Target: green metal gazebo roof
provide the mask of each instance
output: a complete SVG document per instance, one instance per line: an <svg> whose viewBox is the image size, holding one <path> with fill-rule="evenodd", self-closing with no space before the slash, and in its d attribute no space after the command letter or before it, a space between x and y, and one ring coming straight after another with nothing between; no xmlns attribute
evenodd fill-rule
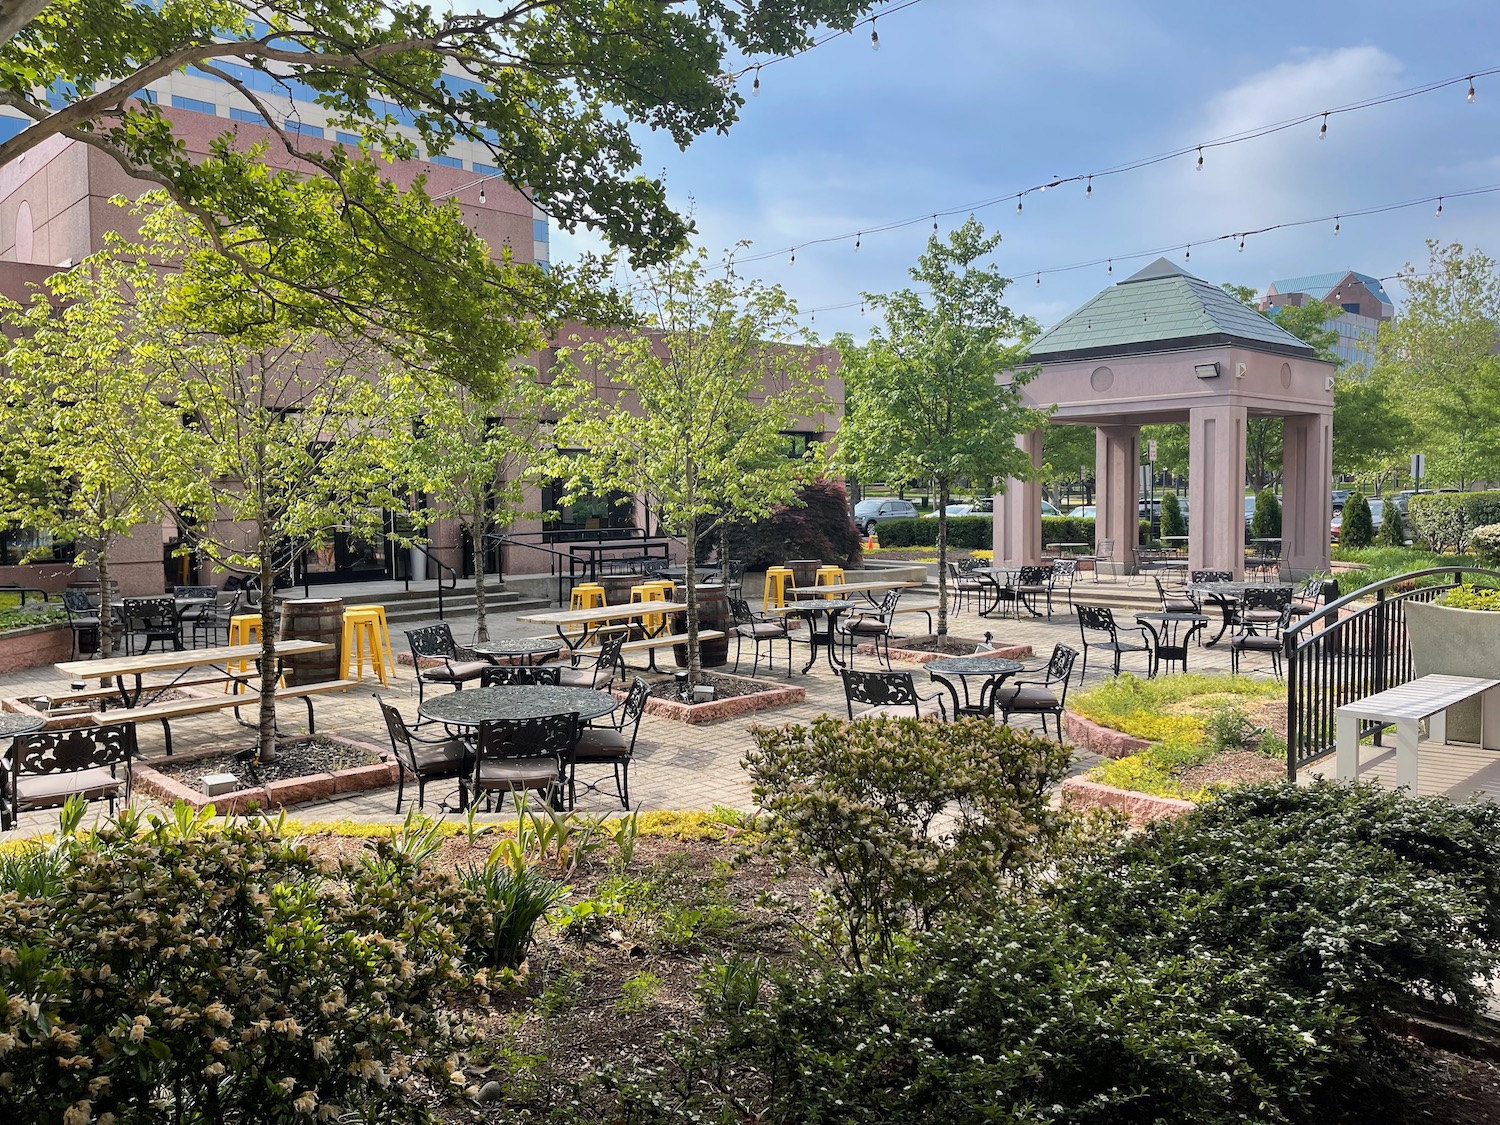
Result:
<svg viewBox="0 0 1500 1125"><path fill-rule="evenodd" d="M1314 349L1220 288L1190 275L1166 258L1160 258L1132 276L1104 290L1041 336L1030 348L1030 359L1043 362L1105 357L1241 343L1262 351L1301 357L1314 357Z"/></svg>

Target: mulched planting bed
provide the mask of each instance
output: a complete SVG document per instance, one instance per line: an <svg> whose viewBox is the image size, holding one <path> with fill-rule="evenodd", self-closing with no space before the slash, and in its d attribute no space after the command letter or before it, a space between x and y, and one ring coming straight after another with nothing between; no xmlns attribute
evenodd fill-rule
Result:
<svg viewBox="0 0 1500 1125"><path fill-rule="evenodd" d="M776 689L783 685L764 683L746 678L720 675L710 672L702 672L699 679L700 684L714 686L716 699L735 698L749 696ZM651 697L681 703L690 703L690 700L684 700L679 693L675 679L670 677L654 682L651 687Z"/></svg>
<svg viewBox="0 0 1500 1125"><path fill-rule="evenodd" d="M148 685L143 690L138 706L148 706L158 703L182 700L197 697L192 693L178 688L166 687L154 689ZM105 703L112 707L118 707L120 703L119 697L113 694L102 698L80 700L63 704L56 704L53 709L60 712L74 713L97 712L105 709ZM35 697L23 697L21 701L32 707Z"/></svg>
<svg viewBox="0 0 1500 1125"><path fill-rule="evenodd" d="M1181 785L1186 789L1194 790L1216 785L1240 785L1279 780L1286 775L1286 762L1255 751L1221 751L1208 761L1184 770L1179 776Z"/></svg>
<svg viewBox="0 0 1500 1125"><path fill-rule="evenodd" d="M972 655L981 644L989 647L983 638L962 637L949 635L944 637L928 636L896 639L891 642L891 647L906 650L937 653L945 655Z"/></svg>
<svg viewBox="0 0 1500 1125"><path fill-rule="evenodd" d="M247 785L252 783L252 775L261 782L286 780L381 763L382 757L363 748L331 739L316 738L277 742L277 758L270 763L253 768L236 759L234 750L178 761L168 758L153 758L149 766L159 773L194 786L203 775L217 773L232 773Z"/></svg>

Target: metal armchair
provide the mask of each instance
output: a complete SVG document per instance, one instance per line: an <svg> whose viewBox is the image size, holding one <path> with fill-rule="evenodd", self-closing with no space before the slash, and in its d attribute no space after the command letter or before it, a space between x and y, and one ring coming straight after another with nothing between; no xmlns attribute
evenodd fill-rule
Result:
<svg viewBox="0 0 1500 1125"><path fill-rule="evenodd" d="M1059 643L1054 649L1042 680L1020 679L1011 681L997 690L994 700L994 709L1000 713L1003 722L1008 723L1012 714L1032 714L1041 716L1043 735L1048 734L1047 719L1049 715L1055 716L1057 724L1057 740L1063 741L1062 717L1071 673L1079 652Z"/></svg>
<svg viewBox="0 0 1500 1125"><path fill-rule="evenodd" d="M889 640L894 624L894 616L902 593L902 589L894 589L886 593L877 609L870 611L857 611L840 619L836 626L838 634L843 640L851 659L856 645L864 640L870 641L875 647L878 659L885 667L890 668Z"/></svg>
<svg viewBox="0 0 1500 1125"><path fill-rule="evenodd" d="M588 726L580 732L567 768L568 802L571 808L576 800L576 771L578 766L611 766L618 795L623 808L629 808L628 773L633 756L640 725L650 694L650 684L637 676L619 712L618 726ZM601 782L584 783L584 792L598 792Z"/></svg>
<svg viewBox="0 0 1500 1125"><path fill-rule="evenodd" d="M561 668L555 665L547 666L521 665L497 665L484 668L480 676L481 687L538 686L559 686Z"/></svg>
<svg viewBox="0 0 1500 1125"><path fill-rule="evenodd" d="M466 743L456 738L426 738L413 733L397 708L389 704L377 693L375 698L382 712L398 767L398 793L395 811L399 814L404 800L404 785L409 772L418 784L418 809L425 807L425 787L428 781L438 779L463 780L472 754Z"/></svg>
<svg viewBox="0 0 1500 1125"><path fill-rule="evenodd" d="M929 695L922 695L917 692L911 672L877 671L861 671L845 668L839 671L843 681L848 713L851 720L875 717L900 717L908 714L920 718L931 717L931 708L922 705L935 703L939 718L947 720L947 712L944 697L946 693L940 690ZM854 710L856 703L864 708L857 716Z"/></svg>
<svg viewBox="0 0 1500 1125"><path fill-rule="evenodd" d="M484 794L488 809L492 795L498 794L501 804L506 792L537 791L555 808L559 803L565 776L565 763L569 761L581 730L577 713L513 721L486 721L480 725L473 770L468 779L465 803Z"/></svg>
<svg viewBox="0 0 1500 1125"><path fill-rule="evenodd" d="M414 661L420 704L427 684L448 684L461 691L463 684L480 680L484 670L492 665L471 651L458 646L448 625L442 624L404 632Z"/></svg>
<svg viewBox="0 0 1500 1125"><path fill-rule="evenodd" d="M761 649L764 644L768 649L768 665L774 672L774 652L776 640L786 641L789 679L792 674L792 645L785 618L778 619L755 614L744 599L730 596L729 602L733 624L732 629L736 642L734 671L738 672L743 641L749 638L754 644L754 658L752 666L752 678L758 669Z"/></svg>
<svg viewBox="0 0 1500 1125"><path fill-rule="evenodd" d="M1086 675L1089 646L1089 632L1102 633L1109 639L1094 642L1093 647L1101 648L1113 653L1113 673L1119 675L1121 668L1121 659L1124 654L1139 652L1147 655L1149 676L1150 650L1145 629L1140 629L1142 644L1120 640L1120 630L1109 608L1080 605L1077 609L1083 650L1083 657L1080 672L1080 684Z"/></svg>

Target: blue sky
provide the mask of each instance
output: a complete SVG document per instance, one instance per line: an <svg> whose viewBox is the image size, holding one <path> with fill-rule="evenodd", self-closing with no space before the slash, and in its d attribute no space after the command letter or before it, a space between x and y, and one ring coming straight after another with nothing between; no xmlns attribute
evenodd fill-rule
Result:
<svg viewBox="0 0 1500 1125"><path fill-rule="evenodd" d="M641 135L645 171L664 174L673 203L694 215L701 244L717 251L748 239L757 253L984 200L1060 176L1085 173L1266 124L1500 66L1500 3L1489 0L1266 5L1130 0L926 0L879 21L880 51L871 49L868 26L764 71L736 127L680 151L663 136ZM1316 124L1207 152L1201 172L1192 157L1096 182L1090 199L1078 183L1027 196L1020 216L1012 199L976 213L1004 238L995 260L1011 278L1010 305L1048 325L1151 259L1123 260L1132 252L1295 220L1500 183L1500 78L1499 74L1477 80L1474 104L1460 86L1333 118L1321 142ZM1426 258L1425 239L1456 240L1500 258L1500 193L1402 211L1326 224L1250 237L1241 253L1234 242L1195 246L1185 267L1207 280L1264 287L1275 278L1352 268L1383 277ZM859 311L860 292L899 289L931 230L931 218L902 230L807 249L755 263L743 271L785 286L821 337L842 329L863 337L871 321ZM554 261L599 246L593 238L553 230ZM1034 271L1115 255L1114 275L1104 265L1035 279Z"/></svg>

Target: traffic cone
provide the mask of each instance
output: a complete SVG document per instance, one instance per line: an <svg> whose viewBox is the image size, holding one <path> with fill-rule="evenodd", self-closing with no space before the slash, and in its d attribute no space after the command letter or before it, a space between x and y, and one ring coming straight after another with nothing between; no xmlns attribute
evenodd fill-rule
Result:
<svg viewBox="0 0 1500 1125"><path fill-rule="evenodd" d="M875 549L879 546L876 532L872 530L869 534L866 544L866 549Z"/></svg>

